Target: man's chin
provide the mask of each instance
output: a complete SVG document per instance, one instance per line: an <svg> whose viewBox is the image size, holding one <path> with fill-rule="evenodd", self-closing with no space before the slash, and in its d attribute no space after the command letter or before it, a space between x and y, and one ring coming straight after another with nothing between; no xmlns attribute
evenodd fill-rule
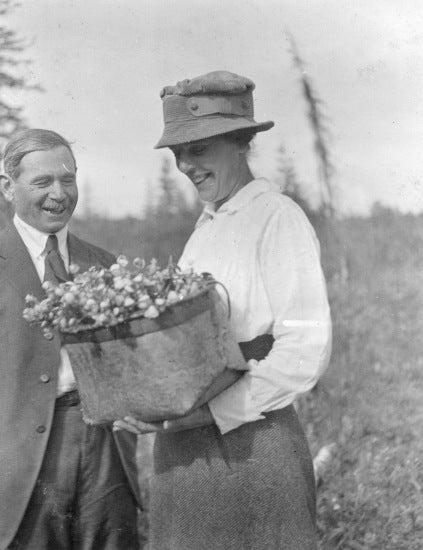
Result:
<svg viewBox="0 0 423 550"><path fill-rule="evenodd" d="M61 230L68 223L71 216L68 211L66 211L60 214L57 214L43 210L41 216L36 220L26 222L33 226L40 231L46 233L55 233Z"/></svg>

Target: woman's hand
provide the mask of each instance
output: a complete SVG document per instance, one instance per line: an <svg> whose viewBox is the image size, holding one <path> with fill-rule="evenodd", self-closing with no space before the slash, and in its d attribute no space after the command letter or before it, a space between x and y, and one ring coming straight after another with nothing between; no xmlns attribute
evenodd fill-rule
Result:
<svg viewBox="0 0 423 550"><path fill-rule="evenodd" d="M175 432L213 424L214 424L214 419L207 404L206 404L198 408L188 415L176 419L168 420L161 422L144 422L129 416L124 418L124 420L118 420L114 422L113 427L114 432L124 429L138 435L154 432Z"/></svg>
<svg viewBox="0 0 423 550"><path fill-rule="evenodd" d="M204 393L197 403L197 408L191 413L182 417L162 422L145 422L129 416L114 422L113 427L113 431L126 430L138 435L154 432L175 432L213 424L215 423L207 402L211 399L239 379L249 367L246 363L245 370L237 370L227 369L220 374L209 388Z"/></svg>

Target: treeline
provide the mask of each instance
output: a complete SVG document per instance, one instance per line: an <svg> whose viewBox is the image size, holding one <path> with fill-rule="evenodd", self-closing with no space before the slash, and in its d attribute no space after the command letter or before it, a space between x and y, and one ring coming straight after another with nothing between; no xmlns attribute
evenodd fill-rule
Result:
<svg viewBox="0 0 423 550"><path fill-rule="evenodd" d="M186 212L184 216L173 215L148 217L141 219L128 216L120 219L114 219L106 218L96 215L90 218L84 217L74 217L71 222L71 229L79 236L88 240L116 254L124 254L131 258L141 257L147 260L155 257L161 265L166 264L171 256L176 261L180 255L187 239L194 227L197 216L194 212Z"/></svg>
<svg viewBox="0 0 423 550"><path fill-rule="evenodd" d="M369 217L355 216L331 219L318 210L304 209L315 229L321 245L322 263L327 279L356 277L371 280L376 271L389 268L404 269L411 266L423 267L423 214L406 214L376 203ZM124 253L130 258L141 257L148 260L154 257L164 266L171 256L176 262L182 252L184 245L194 228L202 207L200 203L189 205L184 201L178 203L178 195L172 195L152 208L148 210L144 218L127 217L115 219L96 214L74 217L71 221L71 230L81 237L116 254ZM14 212L0 195L0 228L4 225Z"/></svg>
<svg viewBox="0 0 423 550"><path fill-rule="evenodd" d="M397 272L412 267L423 268L423 214L406 214L376 204L369 217L353 216L340 219L330 219L318 212L306 212L315 229L321 245L322 264L328 280L338 279L359 278L369 282L381 271ZM87 218L74 218L71 225L75 233L117 254L123 253L131 257L156 258L163 266L171 256L175 261L179 257L200 213L199 207L179 213L147 215L143 220L130 217L119 219L108 219L98 216Z"/></svg>

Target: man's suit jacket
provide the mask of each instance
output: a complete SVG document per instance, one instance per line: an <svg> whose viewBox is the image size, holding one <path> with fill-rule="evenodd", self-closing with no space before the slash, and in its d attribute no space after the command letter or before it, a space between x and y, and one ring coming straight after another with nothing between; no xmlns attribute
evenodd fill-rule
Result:
<svg viewBox="0 0 423 550"><path fill-rule="evenodd" d="M39 277L27 250L12 223L0 235L0 549L7 548L14 536L25 512L40 469L51 427L57 390L57 370L60 360L60 341L57 333L51 341L44 338L39 326L31 326L22 317L27 293L42 299L44 294ZM69 234L68 241L70 260L79 265L82 272L92 265L109 266L115 258L107 252ZM124 467L136 499L140 503L135 460L136 438L127 432L118 432L115 436Z"/></svg>

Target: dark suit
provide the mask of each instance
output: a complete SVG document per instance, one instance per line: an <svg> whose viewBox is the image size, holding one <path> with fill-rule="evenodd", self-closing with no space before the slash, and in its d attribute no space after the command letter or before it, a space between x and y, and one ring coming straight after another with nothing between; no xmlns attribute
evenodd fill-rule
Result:
<svg viewBox="0 0 423 550"><path fill-rule="evenodd" d="M0 452L0 549L6 549L15 535L23 517L36 482L44 456L53 418L57 388L57 369L60 362L60 342L57 334L51 341L44 338L39 327L30 325L22 317L26 294L32 294L40 299L44 295L38 275L27 250L13 224L10 224L0 235ZM82 271L93 265L109 266L114 260L112 255L69 234L68 241L70 260L79 265ZM135 496L139 502L135 457L136 439L130 433L119 432L115 437L125 470Z"/></svg>

